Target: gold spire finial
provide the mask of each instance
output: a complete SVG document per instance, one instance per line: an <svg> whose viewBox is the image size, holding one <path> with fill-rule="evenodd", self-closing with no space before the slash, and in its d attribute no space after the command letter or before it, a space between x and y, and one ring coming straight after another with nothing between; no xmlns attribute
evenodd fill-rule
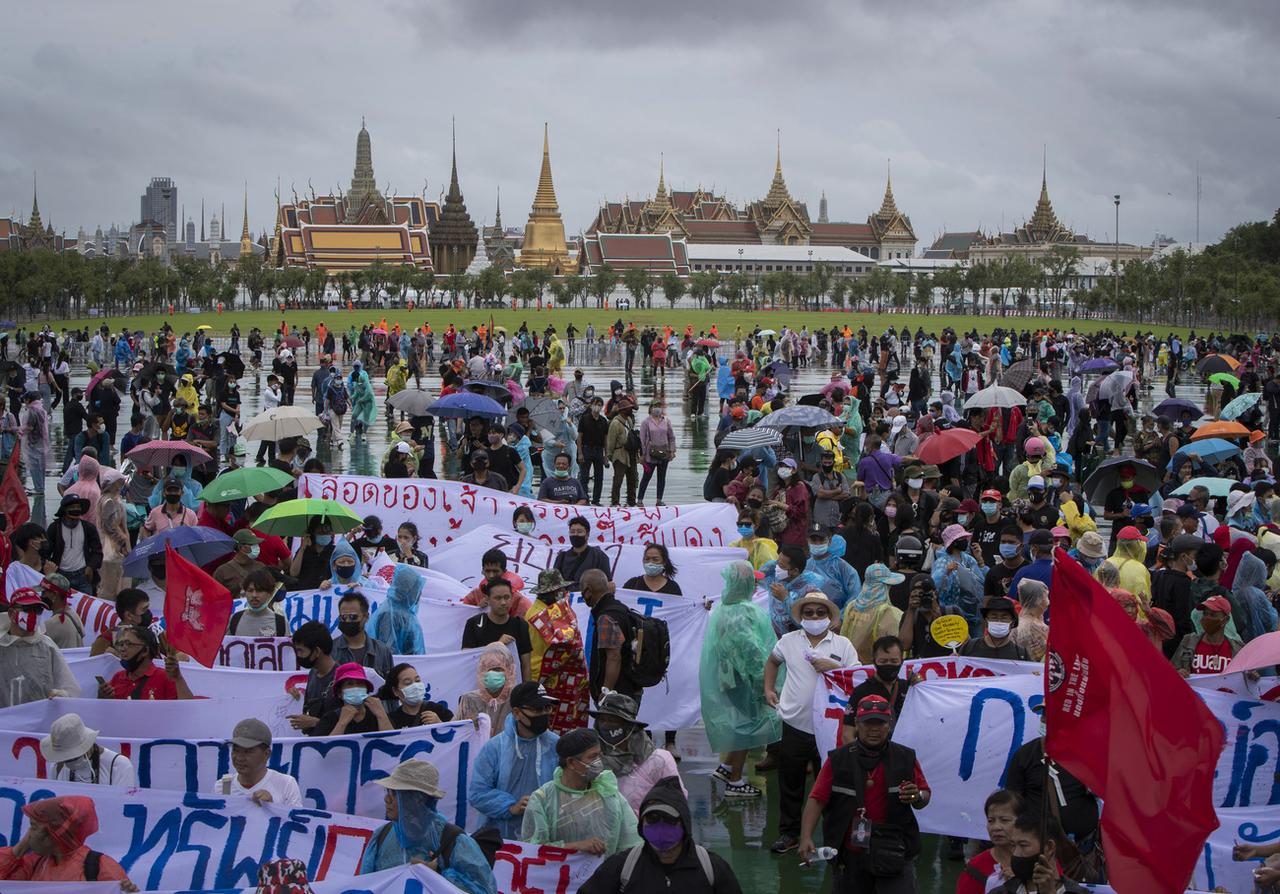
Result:
<svg viewBox="0 0 1280 894"><path fill-rule="evenodd" d="M554 190L549 153L549 131L548 126L544 121L544 141L542 162L539 180L533 204L535 212L540 211L558 214L558 204Z"/></svg>
<svg viewBox="0 0 1280 894"><path fill-rule="evenodd" d="M887 220L897 215L898 211L892 190L891 175L891 163L887 159L886 166L886 189L878 215L880 218Z"/></svg>
<svg viewBox="0 0 1280 894"><path fill-rule="evenodd" d="M790 201L790 196L784 180L781 164L780 147L780 128L777 133L777 142L775 172L772 183L764 201L767 206L777 206Z"/></svg>
<svg viewBox="0 0 1280 894"><path fill-rule="evenodd" d="M1028 225L1028 230L1039 239L1045 240L1058 230L1060 225L1053 210L1047 189L1047 146L1045 147L1042 165L1042 189L1031 220Z"/></svg>
<svg viewBox="0 0 1280 894"><path fill-rule="evenodd" d="M244 189L244 198L243 213L242 232L240 242L240 256L247 257L253 253L253 244L250 237L247 213L247 180Z"/></svg>

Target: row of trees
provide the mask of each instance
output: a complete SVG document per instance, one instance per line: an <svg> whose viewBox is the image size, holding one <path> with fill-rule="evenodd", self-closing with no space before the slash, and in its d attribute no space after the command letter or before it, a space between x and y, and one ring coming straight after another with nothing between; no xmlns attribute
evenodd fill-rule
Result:
<svg viewBox="0 0 1280 894"><path fill-rule="evenodd" d="M458 306L482 307L547 305L604 307L620 285L630 295L634 308L651 308L658 294L674 309L687 295L698 307L813 309L833 308L872 312L889 309L970 314L1102 315L1123 320L1270 328L1280 314L1280 211L1271 221L1243 224L1229 231L1221 242L1196 255L1178 251L1152 259L1122 263L1118 278L1110 264L1097 271L1081 271L1079 249L1058 246L1037 261L1019 257L982 261L941 269L931 274L905 274L877 266L865 277L847 278L820 264L810 273L779 271L762 273L698 271L687 277L602 267L589 275L553 276L545 270L518 270L509 274L494 266L477 273L440 275L410 267L376 262L363 269L331 275L322 270L274 269L255 256L215 265L184 257L167 266L158 259L86 258L78 254L43 251L0 253L0 318L84 318L91 307L104 317L232 307L238 294L244 294L253 308L273 307L277 302L317 308L329 303L448 300Z"/></svg>

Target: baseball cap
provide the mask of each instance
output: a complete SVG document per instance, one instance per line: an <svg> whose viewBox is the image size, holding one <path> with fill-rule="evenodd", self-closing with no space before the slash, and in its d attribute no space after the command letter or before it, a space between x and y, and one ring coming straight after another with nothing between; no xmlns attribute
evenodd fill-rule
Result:
<svg viewBox="0 0 1280 894"><path fill-rule="evenodd" d="M1145 540L1146 538L1139 529L1134 526L1126 526L1121 529L1117 535L1117 539L1124 540Z"/></svg>
<svg viewBox="0 0 1280 894"><path fill-rule="evenodd" d="M980 495L982 499L999 501L1003 499L1003 494L997 489L992 488L983 491Z"/></svg>
<svg viewBox="0 0 1280 894"><path fill-rule="evenodd" d="M971 499L965 499L959 503L958 511L964 513L975 513L979 510L979 506L977 502Z"/></svg>
<svg viewBox="0 0 1280 894"><path fill-rule="evenodd" d="M1231 603L1222 594L1216 594L1207 598L1195 606L1198 610L1205 611L1211 610L1230 615L1232 611Z"/></svg>
<svg viewBox="0 0 1280 894"><path fill-rule="evenodd" d="M544 686L540 682L528 681L519 684L512 689L509 700L512 708L535 709L547 707L559 704L560 700L548 695Z"/></svg>
<svg viewBox="0 0 1280 894"><path fill-rule="evenodd" d="M1185 502L1178 507L1177 515L1181 518L1199 518L1200 513L1197 507L1192 502Z"/></svg>
<svg viewBox="0 0 1280 894"><path fill-rule="evenodd" d="M923 555L923 546L919 538L912 535L903 535L898 538L895 551L897 555Z"/></svg>
<svg viewBox="0 0 1280 894"><path fill-rule="evenodd" d="M233 535L233 539L236 543L244 545L253 545L261 543L262 539L248 529L239 529Z"/></svg>
<svg viewBox="0 0 1280 894"><path fill-rule="evenodd" d="M270 730L264 722L256 718L246 718L237 723L229 740L230 744L246 748L260 746L270 746L272 742L272 735Z"/></svg>
<svg viewBox="0 0 1280 894"><path fill-rule="evenodd" d="M1035 488L1043 489L1046 487L1044 477L1037 475L1029 477L1027 484L1028 489Z"/></svg>
<svg viewBox="0 0 1280 894"><path fill-rule="evenodd" d="M1053 536L1050 531L1043 529L1036 529L1031 533L1028 541L1029 545L1036 546L1047 546L1053 544Z"/></svg>
<svg viewBox="0 0 1280 894"><path fill-rule="evenodd" d="M1051 536L1056 539L1062 538L1070 536L1070 531L1064 526L1059 525L1051 529Z"/></svg>
<svg viewBox="0 0 1280 894"><path fill-rule="evenodd" d="M891 721L893 716L892 709L888 701L882 697L873 695L865 697L858 702L856 710L856 720L881 720L887 722Z"/></svg>

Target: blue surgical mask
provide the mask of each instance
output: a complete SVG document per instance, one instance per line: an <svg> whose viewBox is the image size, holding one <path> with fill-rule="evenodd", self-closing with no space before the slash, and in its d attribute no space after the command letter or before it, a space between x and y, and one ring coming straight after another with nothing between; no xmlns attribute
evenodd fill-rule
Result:
<svg viewBox="0 0 1280 894"><path fill-rule="evenodd" d="M643 563L643 570L645 575L653 577L659 576L663 574L665 570L665 566L659 563Z"/></svg>
<svg viewBox="0 0 1280 894"><path fill-rule="evenodd" d="M342 695L343 702L347 705L354 706L361 706L368 697L368 691L358 686L351 686L344 689Z"/></svg>
<svg viewBox="0 0 1280 894"><path fill-rule="evenodd" d="M749 525L740 525L736 528L741 537L750 537L754 535L754 528Z"/></svg>
<svg viewBox="0 0 1280 894"><path fill-rule="evenodd" d="M810 555L814 557L822 557L828 554L830 544L824 543L820 544L810 544Z"/></svg>
<svg viewBox="0 0 1280 894"><path fill-rule="evenodd" d="M961 514L957 516L957 523L962 526L967 526L970 520L970 516L967 514Z"/></svg>
<svg viewBox="0 0 1280 894"><path fill-rule="evenodd" d="M994 502L983 502L980 507L984 513L988 515L992 515L996 514L999 508L999 504Z"/></svg>
<svg viewBox="0 0 1280 894"><path fill-rule="evenodd" d="M319 546L327 546L332 544L333 540L333 535L316 535L314 538L314 542Z"/></svg>
<svg viewBox="0 0 1280 894"><path fill-rule="evenodd" d="M1019 544L1001 543L999 546L999 551L1003 559L1010 559L1018 554L1020 546Z"/></svg>
<svg viewBox="0 0 1280 894"><path fill-rule="evenodd" d="M489 670L483 676L483 686L490 692L500 692L506 684L506 676L505 672L497 670Z"/></svg>
<svg viewBox="0 0 1280 894"><path fill-rule="evenodd" d="M424 701L426 692L426 687L424 683L418 681L405 686L401 690L401 699L405 704L415 705L420 704Z"/></svg>

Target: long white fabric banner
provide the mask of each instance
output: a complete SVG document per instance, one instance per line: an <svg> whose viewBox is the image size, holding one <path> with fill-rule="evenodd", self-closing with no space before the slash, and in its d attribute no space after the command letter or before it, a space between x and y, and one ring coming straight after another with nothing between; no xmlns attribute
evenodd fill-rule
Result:
<svg viewBox="0 0 1280 894"><path fill-rule="evenodd" d="M64 698L48 699L0 709L0 730L47 734L53 721L66 713L77 713L87 726L109 737L133 737L144 731L181 731L184 736L192 738L227 738L238 720L253 717L265 722L277 738L295 735L287 720L289 714L298 712L297 703L283 692L272 695L263 690L241 689L252 695L193 701L169 700L101 700L94 698Z"/></svg>
<svg viewBox="0 0 1280 894"><path fill-rule="evenodd" d="M441 480L387 480L363 476L304 474L299 480L299 496L336 500L361 515L378 515L388 531L405 520L415 522L422 536L422 549L439 547L482 525L497 525L510 531L514 509L527 505L535 515L538 537L550 546L562 547L567 541L569 519L581 515L591 521L595 545L618 542L638 544L658 542L671 546L723 546L738 538L736 530L737 508L729 504L705 503L665 507L613 508L550 504L460 482Z"/></svg>
<svg viewBox="0 0 1280 894"><path fill-rule="evenodd" d="M391 869L351 878L333 875L322 881L309 881L309 890L314 894L458 894L461 890L422 864L411 864ZM49 882L5 882L4 891L8 894L68 894L67 883ZM120 894L120 885L116 882L94 882L75 885L75 894ZM141 894L204 894L211 889L194 890L190 889L145 889ZM261 889L257 887L219 888L215 889L220 894L259 894Z"/></svg>
<svg viewBox="0 0 1280 894"><path fill-rule="evenodd" d="M574 894L602 862L603 858L564 849L515 841L506 841L495 858L494 873L497 890L503 894Z"/></svg>
<svg viewBox="0 0 1280 894"><path fill-rule="evenodd" d="M472 760L489 736L488 718L483 715L478 723L458 722L347 736L275 738L269 766L297 778L305 802L321 810L376 816L383 816L383 789L370 783L389 774L402 761L417 757L431 761L438 768L446 795L440 802L441 813L465 828L474 828L479 815L467 808L466 790ZM198 794L212 791L222 776L230 771L230 747L224 734L215 738L99 736L98 742L131 758L140 787ZM38 748L42 733L0 729L0 775L47 779L50 770ZM197 714L201 709L201 702L177 702ZM183 729L180 721L171 729Z"/></svg>

